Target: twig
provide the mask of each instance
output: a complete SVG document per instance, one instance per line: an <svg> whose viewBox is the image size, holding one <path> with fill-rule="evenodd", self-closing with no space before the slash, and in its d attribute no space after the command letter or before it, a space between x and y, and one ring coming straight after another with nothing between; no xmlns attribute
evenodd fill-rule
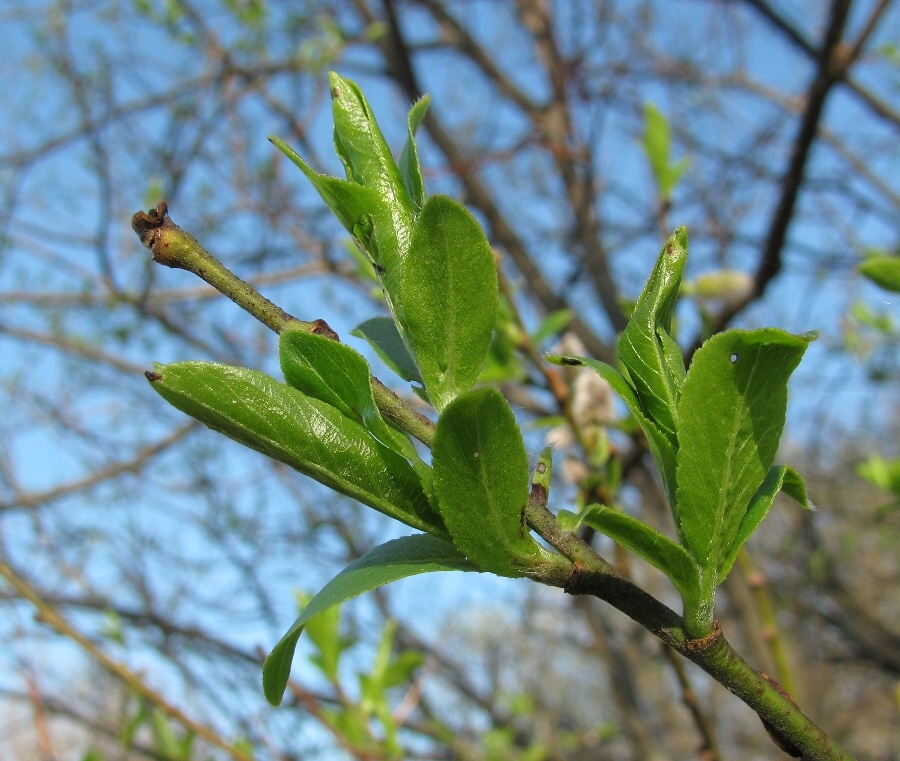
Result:
<svg viewBox="0 0 900 761"><path fill-rule="evenodd" d="M463 171L470 163L451 134L436 116L433 107L424 118L423 125L456 174L465 191L469 203L483 213L491 234L492 241L507 254L528 285L528 290L548 313L569 308L568 301L553 288L528 250L521 237L498 206L496 200L475 171ZM413 67L409 49L399 27L379 41L390 71L410 99L417 99L422 94ZM609 363L615 363L614 352L579 315L575 313L569 327L579 337L591 356Z"/></svg>
<svg viewBox="0 0 900 761"><path fill-rule="evenodd" d="M35 588L4 561L0 559L0 574L22 598L26 599L36 608L40 620L81 647L85 652L131 690L142 697L197 736L214 746L224 751L236 761L254 761L249 754L224 740L217 732L191 718L167 700L163 695L152 688L139 675L123 664L110 657L71 624L51 605L46 602Z"/></svg>
<svg viewBox="0 0 900 761"><path fill-rule="evenodd" d="M151 250L155 261L169 267L186 270L198 276L276 333L280 333L286 329L296 329L338 341L340 336L323 320L305 321L297 319L267 299L227 268L188 233L171 221L167 205L163 200L150 212L138 212L132 216L132 227L146 247ZM373 377L372 385L375 402L384 416L430 447L434 435L434 424Z"/></svg>
<svg viewBox="0 0 900 761"><path fill-rule="evenodd" d="M690 682L685 671L683 662L672 648L662 645L663 653L676 675L681 691L682 701L689 711L702 739L702 745L700 749L700 758L704 761L720 761L721 757L715 735L715 728L701 708L699 699Z"/></svg>
<svg viewBox="0 0 900 761"><path fill-rule="evenodd" d="M771 655L780 682L788 692L793 694L796 690L786 646L778 624L776 613L764 575L756 567L745 547L739 551L737 561L749 587L762 622L762 638Z"/></svg>
<svg viewBox="0 0 900 761"><path fill-rule="evenodd" d="M818 56L818 68L806 92L806 106L793 141L789 163L781 181L781 191L775 205L754 277L754 288L744 298L736 301L716 315L708 331L713 334L722 331L734 317L763 294L769 283L780 273L787 235L803 185L806 168L813 148L826 101L834 86L845 72L848 62L841 41L851 3L847 0L834 0L830 19ZM693 344L691 353L699 347L703 337L699 337Z"/></svg>
<svg viewBox="0 0 900 761"><path fill-rule="evenodd" d="M745 2L755 9L796 46L809 57L814 59L818 56L816 49L805 37L764 0L745 0ZM844 81L850 90L856 94L873 113L892 123L895 127L900 126L900 111L893 108L891 104L882 100L856 80L847 77ZM856 43L866 40L883 12L890 5L889 0L881 0L865 26L865 30Z"/></svg>
<svg viewBox="0 0 900 761"><path fill-rule="evenodd" d="M698 640L689 638L679 615L620 573L573 532L563 531L538 494L532 494L524 508L524 517L528 525L559 553L547 553L546 562L528 574L529 578L547 585L561 587L569 594L594 596L613 605L681 654L691 660L740 698L758 714L772 737L782 747L803 755L811 761L850 761L851 757L805 716L785 691L773 681L751 668L727 642L717 622L709 635ZM277 332L289 326L335 337L325 321L303 322L292 317L256 292L203 249L197 241L167 219L167 207L163 203L153 212L135 214L132 225L160 263L194 272L218 288L255 317ZM373 379L376 402L382 411L404 429L429 446L433 439L434 425L401 399Z"/></svg>
<svg viewBox="0 0 900 761"><path fill-rule="evenodd" d="M117 462L94 472L84 478L78 479L44 491L15 495L12 500L0 503L0 513L13 510L33 509L72 494L93 488L109 480L129 472L136 473L149 461L159 454L167 450L200 425L192 421L177 429L161 440L140 450L130 459Z"/></svg>

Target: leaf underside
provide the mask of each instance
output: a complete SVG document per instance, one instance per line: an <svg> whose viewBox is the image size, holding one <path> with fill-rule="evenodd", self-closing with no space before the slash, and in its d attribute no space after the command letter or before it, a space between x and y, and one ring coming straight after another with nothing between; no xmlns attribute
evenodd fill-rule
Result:
<svg viewBox="0 0 900 761"><path fill-rule="evenodd" d="M317 615L356 596L397 580L419 574L441 571L480 571L480 568L466 559L449 543L432 536L419 534L389 541L372 549L339 573L314 597L267 657L263 669L263 685L266 698L272 705L279 705L287 685L296 646L306 624Z"/></svg>

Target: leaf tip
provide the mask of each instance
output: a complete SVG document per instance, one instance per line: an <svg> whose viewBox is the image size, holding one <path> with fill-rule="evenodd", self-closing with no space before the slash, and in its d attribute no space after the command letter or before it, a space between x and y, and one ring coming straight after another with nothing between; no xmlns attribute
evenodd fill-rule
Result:
<svg viewBox="0 0 900 761"><path fill-rule="evenodd" d="M686 226L682 225L677 227L670 238L670 246L676 247L679 249L678 253L686 253L688 248L688 230ZM676 253L673 249L671 253Z"/></svg>
<svg viewBox="0 0 900 761"><path fill-rule="evenodd" d="M348 100L356 100L361 104L365 106L364 97L359 89L352 80L346 79L334 71L330 71L328 75L329 84L332 101L335 106L339 105L345 107L349 105Z"/></svg>
<svg viewBox="0 0 900 761"><path fill-rule="evenodd" d="M266 701L274 707L279 707L282 703L285 690L287 686L287 679L282 680L278 674L272 675L268 668L268 663L269 659L267 659L263 672L263 690Z"/></svg>
<svg viewBox="0 0 900 761"><path fill-rule="evenodd" d="M271 705L276 707L281 704L288 684L294 654L297 643L303 630L302 625L288 632L273 649L264 662L262 679L264 696Z"/></svg>

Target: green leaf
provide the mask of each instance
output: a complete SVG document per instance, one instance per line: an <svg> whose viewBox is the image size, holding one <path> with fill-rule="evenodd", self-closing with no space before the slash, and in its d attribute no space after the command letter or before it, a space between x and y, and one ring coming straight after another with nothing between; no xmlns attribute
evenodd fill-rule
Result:
<svg viewBox="0 0 900 761"><path fill-rule="evenodd" d="M676 450L670 440L655 423L646 416L635 390L615 368L601 361L585 357L548 355L547 360L556 364L586 366L591 368L607 381L624 402L644 433L652 455L657 465L669 503L674 506L676 483Z"/></svg>
<svg viewBox="0 0 900 761"><path fill-rule="evenodd" d="M189 761L194 738L194 734L188 733L180 739L173 730L168 717L163 711L153 708L150 715L150 726L154 739L153 748L160 757L172 761Z"/></svg>
<svg viewBox="0 0 900 761"><path fill-rule="evenodd" d="M393 320L386 317L375 317L362 322L352 331L352 335L362 338L368 342L385 364L403 379L424 385L420 372L408 350Z"/></svg>
<svg viewBox="0 0 900 761"><path fill-rule="evenodd" d="M344 415L364 424L367 418L380 417L372 395L368 364L360 354L351 348L323 336L311 334L307 331L288 328L279 335L279 355L282 372L288 384L306 395L320 400L336 408Z"/></svg>
<svg viewBox="0 0 900 761"><path fill-rule="evenodd" d="M200 362L183 362L156 366L156 372L149 375L154 389L172 405L217 431L247 446L284 463L326 485L416 529L443 535L445 531L438 516L432 510L417 474L404 458L374 438L367 430L332 407L255 370Z"/></svg>
<svg viewBox="0 0 900 761"><path fill-rule="evenodd" d="M401 263L409 247L412 230L412 219L404 213L397 213L377 191L348 180L340 179L317 173L292 149L280 139L269 136L270 141L284 153L305 175L341 223L366 253L373 264L379 280L385 288L389 304L395 281L399 276Z"/></svg>
<svg viewBox="0 0 900 761"><path fill-rule="evenodd" d="M665 198L668 194L664 190L667 180L669 169L670 141L670 135L668 123L664 115L658 110L654 104L646 102L644 108L645 129L643 135L643 147L655 179L660 190L660 195Z"/></svg>
<svg viewBox="0 0 900 761"><path fill-rule="evenodd" d="M286 329L279 336L279 352L282 371L288 384L307 395L325 402L365 427L382 443L412 461L419 460L414 445L405 434L389 425L383 418L374 400L369 366L365 359L352 348L331 339L299 330Z"/></svg>
<svg viewBox="0 0 900 761"><path fill-rule="evenodd" d="M488 352L479 377L479 384L496 386L504 382L524 380L527 375L519 347L523 345L525 336L518 324L517 318L507 299L501 293L498 302L497 319Z"/></svg>
<svg viewBox="0 0 900 761"><path fill-rule="evenodd" d="M389 706L387 691L394 686L391 682L400 673L391 673L394 639L397 627L396 622L389 621L383 629L381 638L373 664L369 667L368 672L359 675L360 691L360 709L364 714L375 716L381 723L385 737L385 742L391 758L399 758L402 750L396 740L397 723ZM410 656L419 655L409 652Z"/></svg>
<svg viewBox="0 0 900 761"><path fill-rule="evenodd" d="M373 662L369 668L368 673L363 675L361 681L361 694L364 711L366 702L372 704L385 702L385 691L387 687L384 682L384 677L390 663L397 626L396 621L388 621L383 629L379 644Z"/></svg>
<svg viewBox="0 0 900 761"><path fill-rule="evenodd" d="M894 292L900 292L900 257L888 256L872 256L859 265L859 270L861 274L882 288Z"/></svg>
<svg viewBox="0 0 900 761"><path fill-rule="evenodd" d="M569 309L561 309L549 313L542 321L531 337L534 344L538 347L547 340L556 336L562 332L568 325L571 321L573 316L573 311Z"/></svg>
<svg viewBox="0 0 900 761"><path fill-rule="evenodd" d="M566 509L559 509L556 514L556 519L559 526L562 530L571 532L577 530L581 523L579 514Z"/></svg>
<svg viewBox="0 0 900 761"><path fill-rule="evenodd" d="M457 570L466 571L480 571L478 567L466 559L449 543L432 536L420 534L389 541L372 549L337 575L315 596L268 656L263 667L263 683L266 699L273 705L279 705L287 685L296 646L305 625L317 615L358 595L397 580L422 573Z"/></svg>
<svg viewBox="0 0 900 761"><path fill-rule="evenodd" d="M731 569L740 549L766 516L778 492L782 491L807 509L814 509L808 498L804 482L800 474L788 466L774 466L769 469L765 479L751 499L738 529L737 534L731 546L725 554L718 576L718 583L723 582Z"/></svg>
<svg viewBox="0 0 900 761"><path fill-rule="evenodd" d="M399 165L400 172L415 213L420 212L426 201L426 196L415 139L415 133L425 116L431 100L427 94L414 103L408 114L408 137L400 156Z"/></svg>
<svg viewBox="0 0 900 761"><path fill-rule="evenodd" d="M429 398L438 410L442 410L455 398L472 387L477 380L489 348L498 308L498 288L494 258L489 244L479 224L461 204L446 196L434 195L427 200L416 223L411 248L404 262L395 303L395 314L400 330L419 367Z"/></svg>
<svg viewBox="0 0 900 761"><path fill-rule="evenodd" d="M816 507L812 503L809 498L804 479L798 472L789 466L777 466L784 469L784 474L781 481L780 489L782 493L789 497L801 506L808 510L815 511Z"/></svg>
<svg viewBox="0 0 900 761"><path fill-rule="evenodd" d="M857 465L856 471L859 476L878 488L900 496L900 459L886 460L880 455L876 453Z"/></svg>
<svg viewBox="0 0 900 761"><path fill-rule="evenodd" d="M329 81L331 89L335 147L345 167L348 180L374 190L390 209L395 224L408 229L412 223L412 204L400 173L368 102L358 86L334 72L329 72Z"/></svg>
<svg viewBox="0 0 900 761"><path fill-rule="evenodd" d="M687 231L679 226L663 247L653 271L639 298L628 324L618 340L618 358L631 380L645 415L666 435L673 446L678 446L676 437L678 400L685 373L683 359L676 343L670 336L672 317L687 256Z"/></svg>
<svg viewBox="0 0 900 761"><path fill-rule="evenodd" d="M420 652L412 650L405 650L395 656L386 669L384 675L384 684L388 689L406 684L411 680L415 672L425 662L425 655Z"/></svg>
<svg viewBox="0 0 900 761"><path fill-rule="evenodd" d="M503 396L494 389L479 389L461 396L446 408L437 423L433 447L434 490L441 514L455 544L464 554L484 569L503 576L521 576L541 562L542 550L530 534L524 520L523 510L530 491L527 452L513 412Z"/></svg>
<svg viewBox="0 0 900 761"><path fill-rule="evenodd" d="M685 159L672 163L670 158L671 148L671 141L669 124L666 118L653 104L648 102L644 106L645 124L645 130L643 136L643 145L646 155L659 190L660 198L664 201L668 200L675 186L687 167L687 163Z"/></svg>
<svg viewBox="0 0 900 761"><path fill-rule="evenodd" d="M608 536L641 557L666 575L672 582L687 606L696 605L699 600L699 578L697 564L685 549L652 527L621 511L606 506L594 504L587 507L579 516L581 522Z"/></svg>
<svg viewBox="0 0 900 761"><path fill-rule="evenodd" d="M769 328L753 331L731 330L715 335L696 352L683 387L679 409L680 425L678 433L676 521L683 543L703 570L709 571L708 582L715 583L729 550L736 540L751 499L763 483L773 462L785 420L788 379L802 358L811 337L793 335L777 329Z"/></svg>
<svg viewBox="0 0 900 761"><path fill-rule="evenodd" d="M341 636L341 610L339 605L320 613L307 622L304 630L308 638L317 652L310 657L311 661L331 683L336 684L338 680L338 671L341 655L352 645L352 640ZM312 599L312 595L304 594L297 594L300 611L307 607Z"/></svg>
<svg viewBox="0 0 900 761"><path fill-rule="evenodd" d="M355 231L364 220L376 217L389 220L389 215L376 191L350 181L316 173L285 141L270 135L269 140L297 166L309 180L321 197L348 232L358 236ZM368 240L359 240L363 246L367 246Z"/></svg>

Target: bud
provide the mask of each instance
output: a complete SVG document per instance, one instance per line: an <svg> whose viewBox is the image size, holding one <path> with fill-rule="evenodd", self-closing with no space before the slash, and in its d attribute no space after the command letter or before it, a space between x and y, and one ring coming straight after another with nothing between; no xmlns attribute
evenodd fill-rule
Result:
<svg viewBox="0 0 900 761"><path fill-rule="evenodd" d="M723 269L699 276L691 283L685 285L685 293L701 301L718 301L725 306L731 306L741 303L752 294L754 285L752 276L748 273L738 270Z"/></svg>

